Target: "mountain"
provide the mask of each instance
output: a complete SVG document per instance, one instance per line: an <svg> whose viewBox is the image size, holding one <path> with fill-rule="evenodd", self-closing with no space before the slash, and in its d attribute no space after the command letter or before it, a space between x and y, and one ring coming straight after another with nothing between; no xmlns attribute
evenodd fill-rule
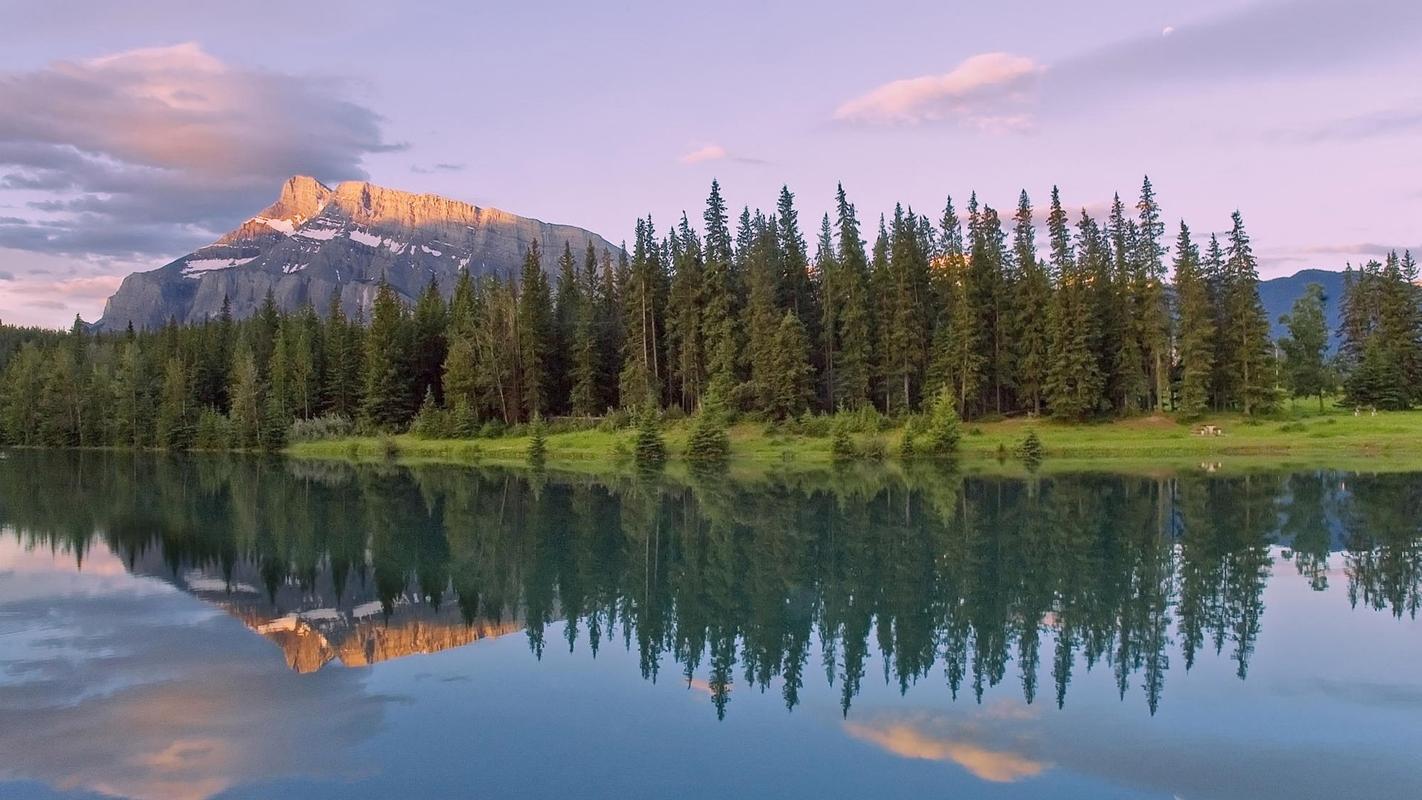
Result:
<svg viewBox="0 0 1422 800"><path fill-rule="evenodd" d="M254 314L270 289L282 310L292 310L309 301L324 311L333 291L339 288L343 310L353 317L369 306L382 275L407 300L413 301L434 276L447 295L463 270L475 275L506 274L519 268L530 241L537 239L544 253L543 266L551 272L566 240L580 259L589 241L599 253L617 249L603 237L578 227L550 224L491 208L483 208L433 195L408 193L358 181L341 182L333 189L310 177L296 175L284 183L278 201L211 244L154 270L130 274L106 304L99 329L154 328L174 319L181 323L199 322L219 314L225 297L237 318Z"/></svg>
<svg viewBox="0 0 1422 800"><path fill-rule="evenodd" d="M1272 327L1272 335L1276 340L1287 335L1287 329L1278 321L1281 316L1290 312L1295 301L1304 294L1308 284L1317 283L1323 287L1325 298L1325 313L1331 334L1338 330L1340 322L1340 304L1343 292L1343 272L1315 269L1305 269L1290 276L1261 281L1259 287L1260 297ZM1336 342L1330 334L1330 351L1336 349Z"/></svg>
<svg viewBox="0 0 1422 800"><path fill-rule="evenodd" d="M311 572L309 585L290 581L270 585L260 562L243 559L220 568L193 566L177 572L160 549L154 547L135 557L128 566L132 573L160 579L224 611L281 649L288 667L300 673L314 672L333 662L348 667L358 667L419 654L429 654L525 630L519 613L496 616L476 615L468 619L458 602L435 604L414 584L383 598L373 582L340 582L328 559Z"/></svg>

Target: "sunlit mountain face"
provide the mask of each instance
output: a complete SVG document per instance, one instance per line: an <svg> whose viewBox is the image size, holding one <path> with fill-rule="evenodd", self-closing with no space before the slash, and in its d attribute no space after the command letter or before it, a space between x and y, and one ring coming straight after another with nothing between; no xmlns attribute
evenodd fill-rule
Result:
<svg viewBox="0 0 1422 800"><path fill-rule="evenodd" d="M45 786L140 797L269 796L274 789L323 797L332 780L369 797L386 781L438 790L459 771L410 785L403 738L429 727L451 746L503 732L505 747L565 747L574 761L631 754L644 736L671 748L687 737L727 759L756 741L832 773L827 754L908 786L958 786L978 797L1020 786L1056 796L1271 796L1241 771L1200 777L1191 758L1258 758L1271 772L1324 781L1307 754L1347 747L1337 726L1268 727L1278 741L1263 749L1260 724L1306 694L1317 713L1391 732L1392 740L1370 751L1377 788L1416 781L1395 757L1418 740L1386 698L1422 697L1422 686L1386 666L1419 654L1416 616L1422 597L1422 476L1406 473L1164 471L1157 474L965 475L926 466L901 472L845 470L737 481L724 476L564 476L462 468L308 463L250 458L10 451L0 467L0 717L49 742L48 758L8 764L0 775ZM146 714L144 736L124 741L126 773L86 764L62 731L87 719L117 735L132 714ZM267 749L297 748L310 736L326 736L325 767ZM1154 769L1119 754L1144 742L1173 754ZM602 728L634 708L646 728ZM253 759L270 763L263 791L251 790ZM769 783L800 796L809 784L784 774ZM32 752L35 743L0 735L4 752ZM359 722L323 716L312 704L362 715ZM284 732L260 746L249 739L262 725ZM124 750L96 733L88 753ZM263 717L232 729L216 719Z"/></svg>

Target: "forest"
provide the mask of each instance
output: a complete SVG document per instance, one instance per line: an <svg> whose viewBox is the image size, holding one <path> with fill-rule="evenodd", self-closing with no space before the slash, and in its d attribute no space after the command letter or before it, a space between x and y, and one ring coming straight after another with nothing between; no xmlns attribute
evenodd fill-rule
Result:
<svg viewBox="0 0 1422 800"><path fill-rule="evenodd" d="M546 253L530 242L519 275L462 276L452 288L432 282L410 302L381 282L369 307L348 316L333 298L283 313L271 296L253 317L235 320L229 311L195 324L95 333L79 320L66 332L0 326L0 445L279 450L299 428L306 436L420 430L451 438L486 435L539 418L597 419L619 409L695 415L709 401L742 417L775 420L870 409L895 418L918 413L936 397L950 398L960 418L985 420L1026 415L1077 421L1169 412L1187 420L1212 411L1266 413L1289 397L1323 399L1341 390L1345 403L1364 408L1403 409L1422 401L1422 297L1412 253L1391 254L1346 273L1341 330L1328 331L1322 291L1313 285L1285 318L1289 335L1275 342L1258 293L1258 263L1239 211L1225 233L1197 237L1183 221L1169 243L1162 211L1148 177L1132 207L1116 197L1105 220L1081 210L1073 222L1054 187L1045 218L1045 247L1037 243L1039 214L1024 190L1008 220L972 194L961 212L950 197L937 221L898 204L870 236L841 185L810 246L789 189L783 187L771 213L743 208L734 226L719 184L713 181L698 231L686 214L660 234L650 217L637 220L633 242L616 252Z"/></svg>

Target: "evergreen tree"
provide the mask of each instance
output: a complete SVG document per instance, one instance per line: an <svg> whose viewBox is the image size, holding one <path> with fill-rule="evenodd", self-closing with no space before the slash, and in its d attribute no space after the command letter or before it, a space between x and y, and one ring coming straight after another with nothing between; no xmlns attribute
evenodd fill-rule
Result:
<svg viewBox="0 0 1422 800"><path fill-rule="evenodd" d="M551 410L551 392L555 384L552 371L551 348L553 344L554 324L552 302L546 277L543 272L539 242L532 239L525 253L519 288L517 335L519 359L519 384L522 388L523 413L528 417Z"/></svg>
<svg viewBox="0 0 1422 800"><path fill-rule="evenodd" d="M1275 390L1270 326L1258 294L1258 274L1250 240L1245 230L1240 212L1233 213L1233 224L1226 256L1226 278L1224 299L1226 323L1222 330L1237 344L1231 348L1230 359L1226 366L1233 389L1232 402L1248 415L1272 406Z"/></svg>
<svg viewBox="0 0 1422 800"><path fill-rule="evenodd" d="M570 400L573 414L591 416L604 408L600 382L599 323L600 311L597 298L598 288L598 277L596 253L590 240L585 253L581 278L582 289L579 294L581 301L578 305L571 348L573 361Z"/></svg>
<svg viewBox="0 0 1422 800"><path fill-rule="evenodd" d="M1328 380L1325 358L1328 332L1325 314L1325 298L1321 284L1309 283L1304 295L1295 301L1289 314L1284 315L1280 320L1288 329L1288 335L1279 343L1284 355L1286 383L1294 397L1317 397L1320 411L1322 411Z"/></svg>
<svg viewBox="0 0 1422 800"><path fill-rule="evenodd" d="M703 465L714 465L724 462L730 454L730 442L727 426L725 404L714 392L704 398L688 439L686 456L691 462Z"/></svg>
<svg viewBox="0 0 1422 800"><path fill-rule="evenodd" d="M411 321L412 386L411 397L423 397L427 391L432 391L437 401L443 397L442 376L448 345L446 335L448 325L447 308L436 279L433 274L416 303Z"/></svg>
<svg viewBox="0 0 1422 800"><path fill-rule="evenodd" d="M1093 302L1092 277L1100 272L1091 265L1091 259L1076 259L1066 239L1065 220L1054 188L1052 213L1049 222L1053 243L1054 266L1060 277L1050 311L1050 323L1052 331L1051 362L1045 388L1053 414L1065 419L1081 419L1094 413L1099 406L1104 386L1104 382L1097 354L1093 348ZM1096 249L1097 227L1084 211L1079 226L1080 238L1085 245Z"/></svg>
<svg viewBox="0 0 1422 800"><path fill-rule="evenodd" d="M699 403L705 380L705 356L702 338L702 317L704 300L702 252L701 243L684 212L677 230L671 234L673 271L669 293L667 323L670 374L674 384L672 395L684 411L691 411Z"/></svg>
<svg viewBox="0 0 1422 800"><path fill-rule="evenodd" d="M1139 225L1136 251L1139 268L1139 285L1138 294L1142 351L1151 372L1156 412L1163 412L1168 394L1170 350L1170 318L1164 289L1165 275L1164 257L1165 249L1161 241L1166 229L1150 181L1147 176L1143 181L1137 208Z"/></svg>
<svg viewBox="0 0 1422 800"><path fill-rule="evenodd" d="M1015 381L1023 401L1036 416L1041 414L1044 389L1048 370L1051 334L1048 316L1044 312L1050 305L1052 289L1049 271L1037 256L1033 210L1027 193L1022 190L1014 220L1013 251L1019 274L1013 301L1015 319L1014 358L1017 376Z"/></svg>
<svg viewBox="0 0 1422 800"><path fill-rule="evenodd" d="M930 409L927 436L927 453L939 457L947 457L957 453L961 436L959 417L956 410L956 401L950 388L945 386L935 395Z"/></svg>
<svg viewBox="0 0 1422 800"><path fill-rule="evenodd" d="M836 190L838 248L836 266L839 279L836 289L839 329L838 383L835 392L835 408L857 409L868 399L871 379L873 330L868 297L868 267L855 208L848 202L842 184Z"/></svg>
<svg viewBox="0 0 1422 800"><path fill-rule="evenodd" d="M1209 409L1215 352L1215 316L1206 275L1201 264L1198 249L1192 241L1189 229L1182 220L1175 248L1174 274L1178 311L1178 357L1181 365L1178 392L1178 408L1185 417L1197 417Z"/></svg>
<svg viewBox="0 0 1422 800"><path fill-rule="evenodd" d="M193 445L194 428L190 403L190 389L187 373L181 360L176 357L170 357L165 367L157 420L157 436L159 445L170 450L187 450Z"/></svg>
<svg viewBox="0 0 1422 800"><path fill-rule="evenodd" d="M713 180L704 215L705 237L703 282L702 341L706 350L706 364L709 386L726 396L737 384L737 366L740 355L736 327L735 281L732 242L725 202L721 195L719 183Z"/></svg>
<svg viewBox="0 0 1422 800"><path fill-rule="evenodd" d="M658 292L661 268L651 219L638 221L630 272L624 287L624 308L626 317L623 364L619 379L619 391L623 404L630 407L656 406L661 396L659 373L660 364L658 341L659 315Z"/></svg>
<svg viewBox="0 0 1422 800"><path fill-rule="evenodd" d="M240 449L247 449L259 446L263 411L260 382L253 354L245 344L235 350L230 393L233 446Z"/></svg>
<svg viewBox="0 0 1422 800"><path fill-rule="evenodd" d="M772 370L768 378L765 410L778 418L795 418L806 410L812 394L812 379L808 356L808 344L803 325L793 311L787 310L782 317L775 334Z"/></svg>
<svg viewBox="0 0 1422 800"><path fill-rule="evenodd" d="M634 459L639 468L652 468L659 467L666 461L666 446L660 430L655 410L650 407L645 407L638 413L638 425L634 448Z"/></svg>
<svg viewBox="0 0 1422 800"><path fill-rule="evenodd" d="M371 311L371 322L365 336L362 413L371 425L386 430L397 428L409 420L413 412L412 387L409 375L408 341L406 313L393 288L383 279L378 287Z"/></svg>

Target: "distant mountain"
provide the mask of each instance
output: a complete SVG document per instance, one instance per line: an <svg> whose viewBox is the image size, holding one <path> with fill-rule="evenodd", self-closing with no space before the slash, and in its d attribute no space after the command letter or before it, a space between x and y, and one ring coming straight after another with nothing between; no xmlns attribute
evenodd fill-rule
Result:
<svg viewBox="0 0 1422 800"><path fill-rule="evenodd" d="M1343 291L1343 272L1315 269L1305 269L1290 276L1261 281L1259 288L1260 297L1271 323L1273 336L1277 339L1286 335L1288 330L1278 321L1281 316L1289 313L1295 300L1302 296L1310 283L1318 283L1323 287L1325 298L1325 312L1330 332L1330 351L1336 350L1336 340L1332 335L1339 328L1340 303Z"/></svg>
<svg viewBox="0 0 1422 800"><path fill-rule="evenodd" d="M323 311L337 288L346 314L355 316L368 307L382 275L406 300L414 300L434 276L448 294L462 270L477 276L518 270L530 241L537 239L544 252L543 266L551 273L566 240L580 259L589 241L599 253L616 248L602 237L581 228L550 224L490 208L483 208L429 194L412 194L358 181L340 183L333 189L310 177L294 176L285 183L276 202L215 242L155 270L130 274L107 302L99 329L154 328L174 319L181 323L199 322L217 315L226 296L236 317L247 317L257 310L270 289L282 310L294 310L309 300Z"/></svg>

